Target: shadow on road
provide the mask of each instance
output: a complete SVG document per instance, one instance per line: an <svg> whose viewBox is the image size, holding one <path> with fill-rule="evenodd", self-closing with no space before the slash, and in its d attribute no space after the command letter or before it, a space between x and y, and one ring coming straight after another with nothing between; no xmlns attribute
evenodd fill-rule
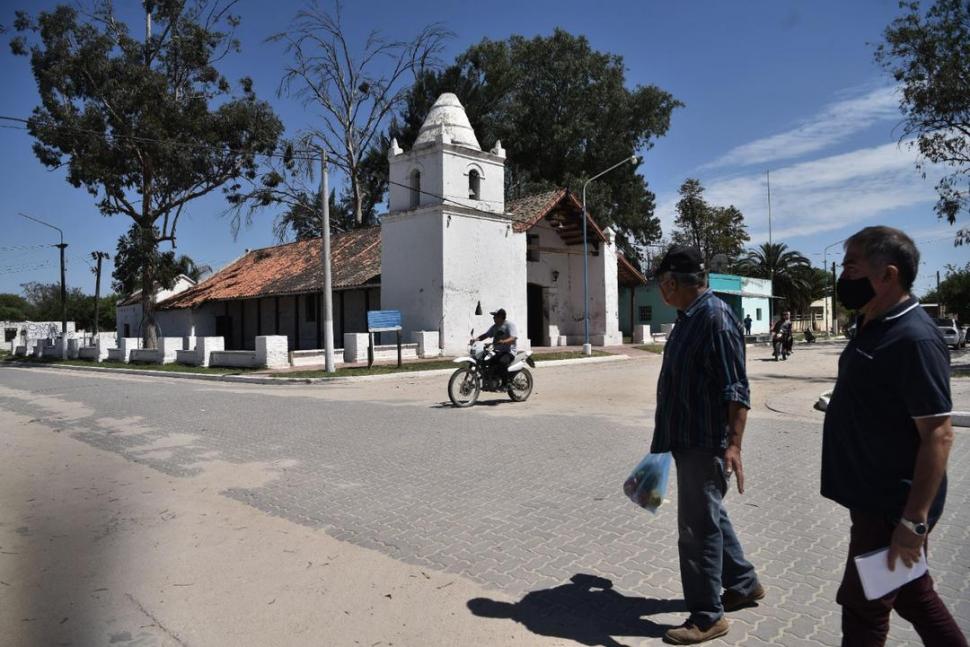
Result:
<svg viewBox="0 0 970 647"><path fill-rule="evenodd" d="M507 618L519 623L534 634L568 639L587 646L624 647L612 636L661 637L671 627L646 620L643 616L661 613L687 611L683 600L663 600L624 596L613 589L611 580L587 574L575 574L568 583L552 588L529 592L519 602L511 603L482 598L469 599L467 606L473 614L480 617Z"/></svg>
<svg viewBox="0 0 970 647"><path fill-rule="evenodd" d="M514 400L507 398L502 398L487 400L478 400L473 407L478 406L499 406L509 404L515 404ZM458 409L449 401L435 403L429 408L440 409Z"/></svg>

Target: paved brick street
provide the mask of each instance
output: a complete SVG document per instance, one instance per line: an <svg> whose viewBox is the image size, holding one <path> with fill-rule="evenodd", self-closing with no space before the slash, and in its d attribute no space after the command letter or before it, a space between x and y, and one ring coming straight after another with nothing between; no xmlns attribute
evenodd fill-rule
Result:
<svg viewBox="0 0 970 647"><path fill-rule="evenodd" d="M244 487L226 479L223 493L256 509L421 568L459 575L518 603L510 613L531 632L561 638L552 644L657 645L664 629L683 618L676 545L676 505L668 502L655 517L634 507L622 494L621 483L646 449L652 426L652 400L659 358L645 355L626 362L537 369L534 399L520 405L496 398L466 411L444 405L446 380L439 376L310 387L255 387L152 378L111 378L41 369L0 369L0 408L55 428L83 442L177 478L191 477L219 465L265 465L270 475ZM732 629L723 645L839 645L839 615L834 600L846 548L848 514L818 495L821 416L809 406L832 381L837 347L799 351L786 365L763 361L756 348L749 361L756 401L745 440L746 494L729 496L729 510L744 545L769 592L763 605L732 614ZM951 460L947 512L931 538L931 568L939 590L967 633L970 626L970 434L961 429ZM898 616L893 622L890 645L921 644ZM478 615L495 615L497 605L472 604ZM966 407L966 380L956 380L955 389ZM508 618L478 621L511 624Z"/></svg>

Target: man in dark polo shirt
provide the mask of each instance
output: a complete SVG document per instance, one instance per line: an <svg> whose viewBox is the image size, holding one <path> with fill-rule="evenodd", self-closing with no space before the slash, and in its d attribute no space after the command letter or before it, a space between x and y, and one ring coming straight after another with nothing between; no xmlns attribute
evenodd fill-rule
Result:
<svg viewBox="0 0 970 647"><path fill-rule="evenodd" d="M837 383L826 412L823 436L821 494L850 509L851 522L849 556L837 600L842 607L843 646L857 647L881 646L885 643L892 609L912 623L926 645L967 647L966 639L935 591L929 572L881 599L866 600L853 557L889 546L888 562L891 569L900 561L908 567L919 559L927 535L942 514L946 492L946 465L952 442L949 353L937 327L910 292L919 266L919 253L911 239L901 231L887 227L868 227L846 240L842 274L837 285L837 296L846 308L859 312L855 335L840 356Z"/></svg>
<svg viewBox="0 0 970 647"><path fill-rule="evenodd" d="M744 476L741 459L741 443L750 402L742 327L731 308L707 288L703 259L697 248L675 246L664 256L655 274L664 301L678 310L677 320L665 346L662 367L658 383L656 418L651 453L672 452L677 471L679 558L685 602L690 615L685 624L667 631L665 641L675 644L696 644L727 634L729 625L723 614L755 603L766 595L751 564L747 561L723 503L731 474L736 475L738 490L743 494Z"/></svg>

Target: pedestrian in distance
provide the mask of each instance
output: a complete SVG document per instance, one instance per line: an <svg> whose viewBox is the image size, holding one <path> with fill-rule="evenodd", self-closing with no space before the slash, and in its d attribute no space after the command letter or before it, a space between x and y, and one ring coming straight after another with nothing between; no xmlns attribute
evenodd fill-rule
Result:
<svg viewBox="0 0 970 647"><path fill-rule="evenodd" d="M745 346L741 324L729 306L708 289L703 259L697 247L673 246L664 257L654 274L664 301L679 311L676 323L666 343L658 385L655 427L651 448L652 453L672 452L677 474L679 553L680 569L685 601L690 615L682 626L670 629L663 639L671 644L697 644L728 634L729 624L723 613L754 604L766 595L751 564L747 561L723 503L731 475L736 477L739 494L744 492L744 474L740 450L751 399L745 365Z"/></svg>
<svg viewBox="0 0 970 647"><path fill-rule="evenodd" d="M837 382L826 412L823 432L821 494L848 509L851 521L848 557L837 600L842 607L843 646L870 647L885 645L892 610L912 624L926 646L938 647L967 647L967 640L935 590L929 572L879 599L867 600L854 557L888 547L888 568L909 567L921 559L929 534L942 515L946 494L946 467L952 439L949 353L940 331L911 293L921 255L911 239L902 231L887 227L867 227L846 240L842 274L837 283L837 297L847 309L859 312L855 333L840 356Z"/></svg>
<svg viewBox="0 0 970 647"><path fill-rule="evenodd" d="M745 333L746 337L751 335L752 320L749 314L745 316L743 321L744 325Z"/></svg>

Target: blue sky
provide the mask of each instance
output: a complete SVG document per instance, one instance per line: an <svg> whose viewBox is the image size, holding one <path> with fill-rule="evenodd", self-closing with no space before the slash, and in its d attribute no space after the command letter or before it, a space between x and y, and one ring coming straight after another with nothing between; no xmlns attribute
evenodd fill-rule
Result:
<svg viewBox="0 0 970 647"><path fill-rule="evenodd" d="M924 179L914 167L914 153L898 143L900 114L891 80L872 60L873 45L898 11L896 0L820 1L679 2L637 1L599 3L539 0L483 3L358 0L345 6L345 23L358 43L373 28L389 36L410 37L423 25L439 20L454 33L446 60L483 38L502 39L512 34L547 35L557 27L588 37L594 48L623 56L629 84L657 84L687 104L673 115L671 130L646 155L641 169L658 198L658 213L668 234L678 187L686 177L699 177L715 204L734 204L743 211L754 243L768 239L765 171L771 169L772 237L804 253L821 266L823 249L868 224L889 224L906 230L918 241L924 257L916 292L924 292L947 263L963 265L970 257L970 248L952 248L953 228L938 220L932 210L936 169ZM16 216L19 210L64 228L68 249L68 284L93 291L94 280L87 263L91 250L114 251L116 240L128 227L127 219L101 217L88 193L69 186L60 171L49 172L34 158L26 132L0 128L0 194L0 292L18 292L25 281L58 281L56 249L10 249L52 242L57 233ZM247 74L255 79L257 94L270 100L291 133L312 125L318 116L291 99L275 96L285 59L280 45L265 43L265 37L284 29L303 2L242 0L240 5L242 51L221 68L231 80ZM273 244L273 209L263 211L233 239L221 193L194 202L180 225L178 251L217 268L252 248ZM3 42L1 115L27 116L39 98L26 59L12 57ZM29 6L32 12L57 3L1 0L0 24L11 24L14 9ZM829 262L840 250L836 245L829 250Z"/></svg>

